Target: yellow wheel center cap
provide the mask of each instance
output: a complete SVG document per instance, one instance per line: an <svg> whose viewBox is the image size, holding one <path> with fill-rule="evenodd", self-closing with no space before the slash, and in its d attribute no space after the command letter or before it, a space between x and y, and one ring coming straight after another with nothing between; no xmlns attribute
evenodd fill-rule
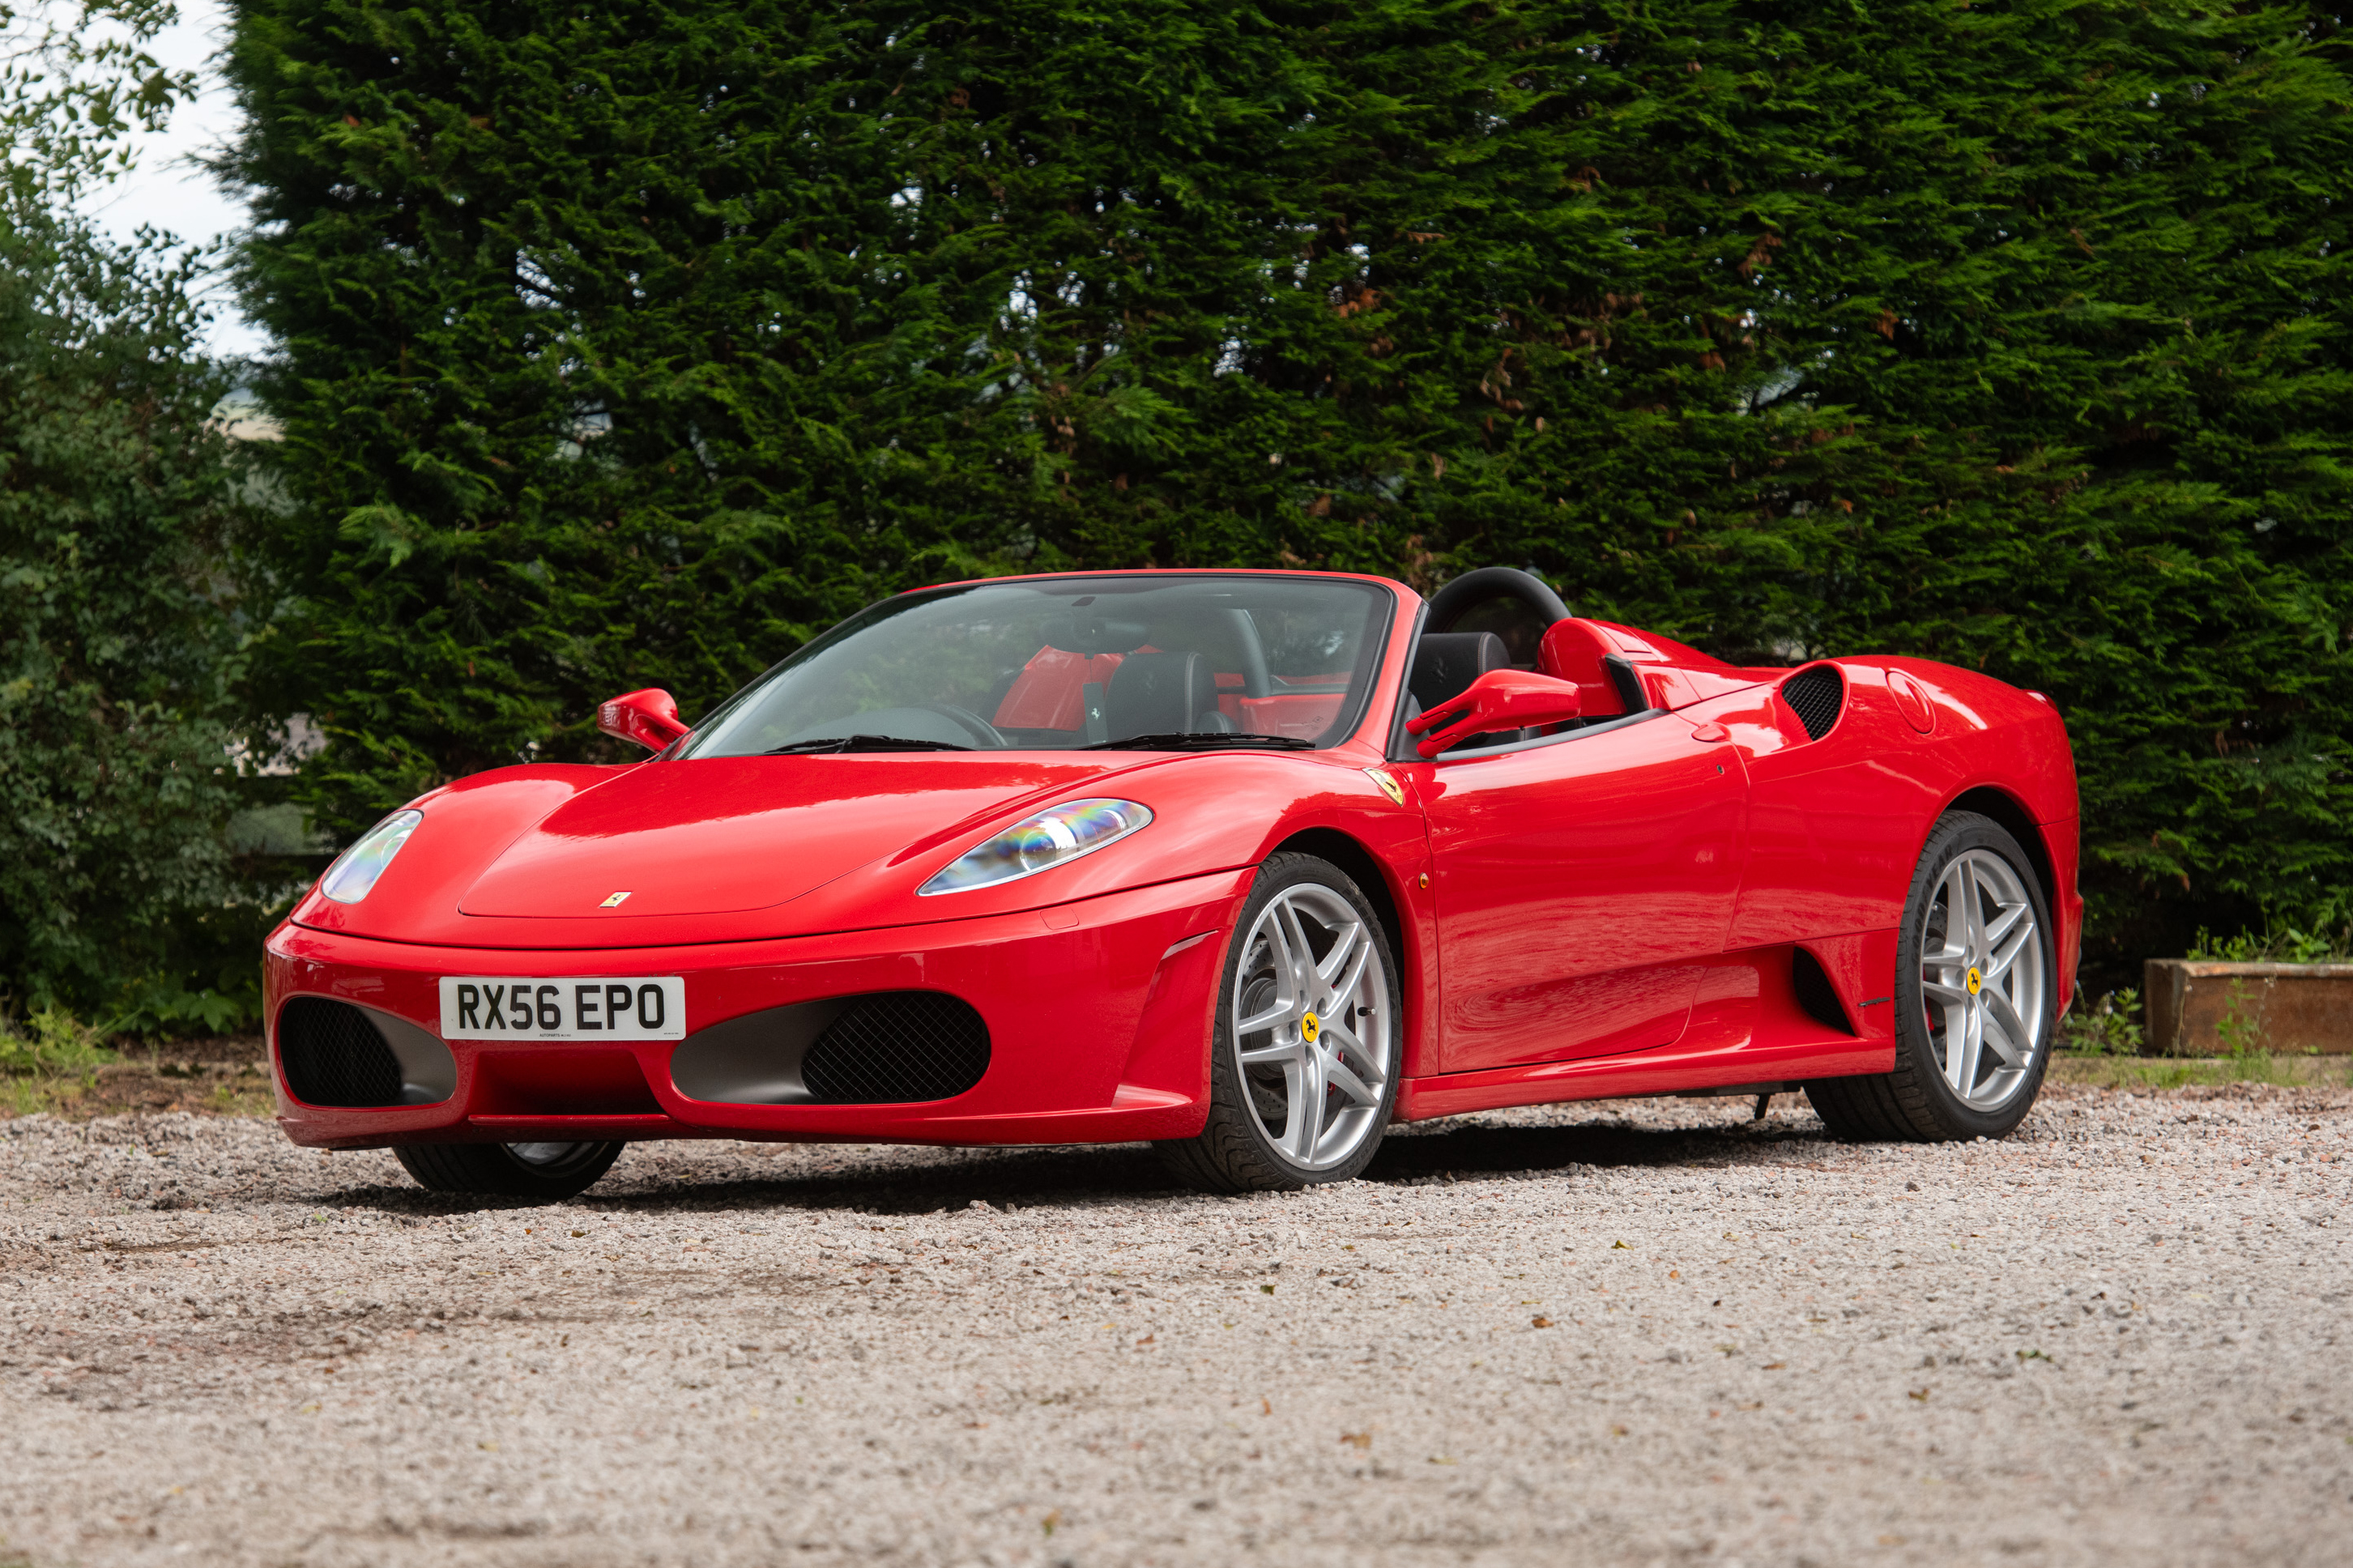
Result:
<svg viewBox="0 0 2353 1568"><path fill-rule="evenodd" d="M1978 969L1972 967L1967 973L1965 979L1966 987L1970 994L1975 995L1981 992L1984 983L1984 977Z"/></svg>
<svg viewBox="0 0 2353 1568"><path fill-rule="evenodd" d="M1316 1041L1320 1033L1320 1020L1314 1012L1309 1011L1303 1016L1302 1023L1302 1031L1303 1041L1312 1044Z"/></svg>

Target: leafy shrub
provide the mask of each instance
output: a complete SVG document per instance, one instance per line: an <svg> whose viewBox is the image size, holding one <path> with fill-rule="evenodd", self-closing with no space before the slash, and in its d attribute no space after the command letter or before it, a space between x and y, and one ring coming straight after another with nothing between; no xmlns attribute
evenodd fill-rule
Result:
<svg viewBox="0 0 2353 1568"><path fill-rule="evenodd" d="M2186 956L2200 960L2308 963L2353 962L2353 905L2332 900L2324 901L2316 911L2311 932L2286 923L2258 934L2243 929L2235 935L2217 940L2201 926Z"/></svg>
<svg viewBox="0 0 2353 1568"><path fill-rule="evenodd" d="M0 996L41 1011L68 1006L131 1031L216 1029L249 1016L259 1000L256 942L281 873L231 850L223 830L240 796L228 750L239 709L240 638L226 561L236 508L227 443L209 421L227 378L196 351L195 258L153 239L125 248L20 205L0 207Z"/></svg>
<svg viewBox="0 0 2353 1568"><path fill-rule="evenodd" d="M129 247L105 243L72 216L73 204L121 172L133 123L159 130L195 78L161 68L144 47L175 16L168 0L66 0L62 5L0 9L0 124L11 153L0 174L0 1011L31 1006L35 1046L11 1031L0 1058L20 1066L66 1037L73 1007L117 1030L215 1026L253 1011L259 992L253 941L275 873L222 842L237 784L226 749L243 701L226 525L234 513L227 444L208 420L227 378L199 352L198 258L152 233Z"/></svg>
<svg viewBox="0 0 2353 1568"><path fill-rule="evenodd" d="M2122 988L2103 994L2097 1003L2085 1007L2082 996L2062 1021L2058 1048L2066 1054L2084 1057L2138 1056L2146 1045L2145 1029L2136 1018L2140 1007L2140 994L2133 988Z"/></svg>
<svg viewBox="0 0 2353 1568"><path fill-rule="evenodd" d="M98 1068L117 1061L117 1054L104 1046L104 1031L85 1024L62 1008L49 1007L34 1011L20 1026L0 1015L0 1075L22 1078L54 1079L71 1076L86 1077Z"/></svg>

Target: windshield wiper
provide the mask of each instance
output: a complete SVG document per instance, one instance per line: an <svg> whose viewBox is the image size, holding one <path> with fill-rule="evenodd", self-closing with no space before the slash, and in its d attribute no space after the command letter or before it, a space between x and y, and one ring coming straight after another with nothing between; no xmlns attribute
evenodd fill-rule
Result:
<svg viewBox="0 0 2353 1568"><path fill-rule="evenodd" d="M765 752L763 755L815 754L894 752L967 752L976 748L950 743L867 734L853 734L846 737L818 738L786 744Z"/></svg>
<svg viewBox="0 0 2353 1568"><path fill-rule="evenodd" d="M1194 733L1164 732L1132 736L1092 744L1081 749L1092 750L1120 749L1183 751L1232 748L1242 749L1318 750L1317 742L1294 737L1241 732L1208 732Z"/></svg>

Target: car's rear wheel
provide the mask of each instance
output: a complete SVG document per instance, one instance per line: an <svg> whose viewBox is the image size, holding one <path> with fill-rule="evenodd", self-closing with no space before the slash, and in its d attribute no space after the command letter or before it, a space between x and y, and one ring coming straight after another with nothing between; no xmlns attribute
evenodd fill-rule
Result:
<svg viewBox="0 0 2353 1568"><path fill-rule="evenodd" d="M1211 1101L1207 1124L1198 1137L1157 1145L1171 1172L1188 1184L1210 1192L1280 1191L1350 1179L1363 1171L1383 1137L1397 1091L1401 1005L1396 966L1383 925L1362 890L1339 868L1314 856L1280 853L1262 866L1228 949L1212 1040Z"/></svg>
<svg viewBox="0 0 2353 1568"><path fill-rule="evenodd" d="M393 1152L417 1183L431 1191L558 1201L577 1195L597 1181L614 1163L625 1145L617 1142L554 1142L505 1144L444 1143L396 1146Z"/></svg>
<svg viewBox="0 0 2353 1568"><path fill-rule="evenodd" d="M1947 1141L2006 1135L2023 1120L2040 1089L2056 1026L2056 964L2047 906L2031 862L2015 838L1997 823L1970 812L1948 813L1930 834L1907 898L1894 985L1895 1064L1888 1074L1814 1081L1804 1085L1809 1099L1834 1135L1859 1140Z"/></svg>

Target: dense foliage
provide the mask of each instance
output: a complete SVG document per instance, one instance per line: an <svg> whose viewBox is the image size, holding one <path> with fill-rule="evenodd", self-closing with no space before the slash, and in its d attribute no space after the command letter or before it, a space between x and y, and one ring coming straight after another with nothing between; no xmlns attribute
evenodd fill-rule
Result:
<svg viewBox="0 0 2353 1568"><path fill-rule="evenodd" d="M298 605L263 650L267 701L320 714L332 740L305 785L344 831L419 786L513 754L595 755L591 703L637 684L672 687L690 714L857 604L909 583L1011 567L1302 562L1436 580L1479 563L1534 563L1577 604L1744 658L1894 648L1974 665L2055 694L2073 726L2083 769L2098 963L2180 947L2191 929L2294 915L2353 885L2353 582L2347 40L2321 9L2176 0L1892 1L1865 10L1751 0L1092 5L1016 0L946 12L901 0L623 4L239 0L231 68L249 119L233 162L263 225L242 261L248 305L284 346L264 394L285 425L274 560Z"/></svg>
<svg viewBox="0 0 2353 1568"><path fill-rule="evenodd" d="M227 443L209 417L228 380L201 352L200 258L160 235L123 247L98 238L74 210L128 166L130 131L160 128L195 80L160 67L145 47L176 16L170 0L35 0L0 5L0 135L10 153L0 172L0 1076L87 1056L81 1014L105 1030L223 1027L251 1013L259 993L252 949L272 892L295 866L252 851L269 844L235 816L242 787L229 751L244 704L226 539L237 508Z"/></svg>
<svg viewBox="0 0 2353 1568"><path fill-rule="evenodd" d="M190 293L192 258L110 246L75 226L0 208L0 999L8 1012L69 1005L117 1026L229 1023L259 991L249 943L259 918L225 832L237 802L228 751L236 707L238 634L224 599L220 559L233 495L223 437L208 420L226 383L193 349L200 326Z"/></svg>

